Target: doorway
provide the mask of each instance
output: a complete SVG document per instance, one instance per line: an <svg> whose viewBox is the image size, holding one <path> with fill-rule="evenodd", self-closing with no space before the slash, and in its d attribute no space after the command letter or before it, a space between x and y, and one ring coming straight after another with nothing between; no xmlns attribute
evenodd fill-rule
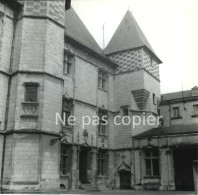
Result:
<svg viewBox="0 0 198 195"><path fill-rule="evenodd" d="M129 171L121 171L120 174L120 189L130 189L131 177L131 175Z"/></svg>
<svg viewBox="0 0 198 195"><path fill-rule="evenodd" d="M84 183L89 183L87 177L88 161L88 149L85 147L81 147L81 150L79 154L79 178L81 182L81 183L86 184Z"/></svg>
<svg viewBox="0 0 198 195"><path fill-rule="evenodd" d="M189 191L193 191L194 189L193 169L192 163L193 165L193 160L194 160L198 159L198 152L197 148L179 148L181 149L177 149L173 150L174 163L175 179L176 190Z"/></svg>

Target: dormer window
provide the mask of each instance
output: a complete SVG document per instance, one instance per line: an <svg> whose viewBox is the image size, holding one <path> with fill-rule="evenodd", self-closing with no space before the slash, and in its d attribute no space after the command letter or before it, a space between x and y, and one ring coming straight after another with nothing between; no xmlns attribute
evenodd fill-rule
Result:
<svg viewBox="0 0 198 195"><path fill-rule="evenodd" d="M29 84L25 84L25 102L37 102L38 90L38 84L36 83L27 83Z"/></svg>

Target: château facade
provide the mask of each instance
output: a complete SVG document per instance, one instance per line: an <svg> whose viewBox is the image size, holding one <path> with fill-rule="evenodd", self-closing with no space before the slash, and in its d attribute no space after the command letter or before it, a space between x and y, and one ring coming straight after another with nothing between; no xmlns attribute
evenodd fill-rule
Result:
<svg viewBox="0 0 198 195"><path fill-rule="evenodd" d="M159 64L162 63L153 50L131 13L127 11L111 40L105 49L101 49L80 19L73 8L65 10L65 1L22 1L0 0L0 89L1 93L0 98L0 182L1 189L10 191L23 190L79 189L93 188L106 189L134 188L140 185L135 165L137 156L132 150L134 143L132 137L154 127L147 124L140 124L133 127L132 123L126 125L122 124L116 125L114 120L117 115L118 120L126 116L138 116L147 118L151 116L157 119L160 100L160 87ZM56 113L68 119L71 115L76 117L76 125L69 125L67 121L64 125L60 122L56 124ZM81 119L85 116L99 116L99 125L90 124L84 127ZM103 115L107 118L109 124L104 124Z"/></svg>

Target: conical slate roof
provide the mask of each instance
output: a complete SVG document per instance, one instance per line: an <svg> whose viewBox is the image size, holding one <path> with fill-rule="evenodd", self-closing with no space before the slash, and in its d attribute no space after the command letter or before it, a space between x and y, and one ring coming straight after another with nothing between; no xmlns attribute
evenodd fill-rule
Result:
<svg viewBox="0 0 198 195"><path fill-rule="evenodd" d="M117 29L109 43L105 49L105 55L113 53L130 49L139 48L137 47L145 46L154 54L159 61L160 61L153 50L150 44L146 38L144 34L140 28L132 14L131 15L130 11L127 11L125 15Z"/></svg>
<svg viewBox="0 0 198 195"><path fill-rule="evenodd" d="M103 52L102 50L94 39L93 37L88 30L79 17L73 8L71 8L65 12L65 19L66 35L70 37L78 42L100 54L104 53Z"/></svg>

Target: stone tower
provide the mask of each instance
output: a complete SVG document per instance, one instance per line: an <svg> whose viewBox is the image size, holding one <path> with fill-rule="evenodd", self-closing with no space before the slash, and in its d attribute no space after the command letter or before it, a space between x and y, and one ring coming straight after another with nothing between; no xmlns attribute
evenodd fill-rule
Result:
<svg viewBox="0 0 198 195"><path fill-rule="evenodd" d="M157 56L140 28L131 13L128 10L125 15L113 36L109 43L105 49L105 53L108 57L119 65L115 78L115 95L116 109L119 110L127 109L129 112L129 116L134 116L134 115L147 117L151 115L155 117L157 116L157 105L159 104L160 96L159 66L161 60ZM125 143L125 147L131 147L131 140L126 138L139 133L152 127L148 125L144 125L140 124L134 128L132 124L126 126L120 127L115 127L116 131L115 140L118 146L123 147L123 143ZM126 143L126 139L128 142Z"/></svg>
<svg viewBox="0 0 198 195"><path fill-rule="evenodd" d="M39 0L37 1L19 1L23 4L23 8L16 20L13 42L12 60L10 70L10 80L8 88L9 92L8 118L6 125L6 135L3 178L3 188L11 189L38 189L59 188L59 143L50 147L50 140L58 137L61 128L55 124L55 112L61 113L62 107L62 95L63 81L62 77L63 71L64 35L65 29L64 25L65 13L65 1L45 1Z"/></svg>

